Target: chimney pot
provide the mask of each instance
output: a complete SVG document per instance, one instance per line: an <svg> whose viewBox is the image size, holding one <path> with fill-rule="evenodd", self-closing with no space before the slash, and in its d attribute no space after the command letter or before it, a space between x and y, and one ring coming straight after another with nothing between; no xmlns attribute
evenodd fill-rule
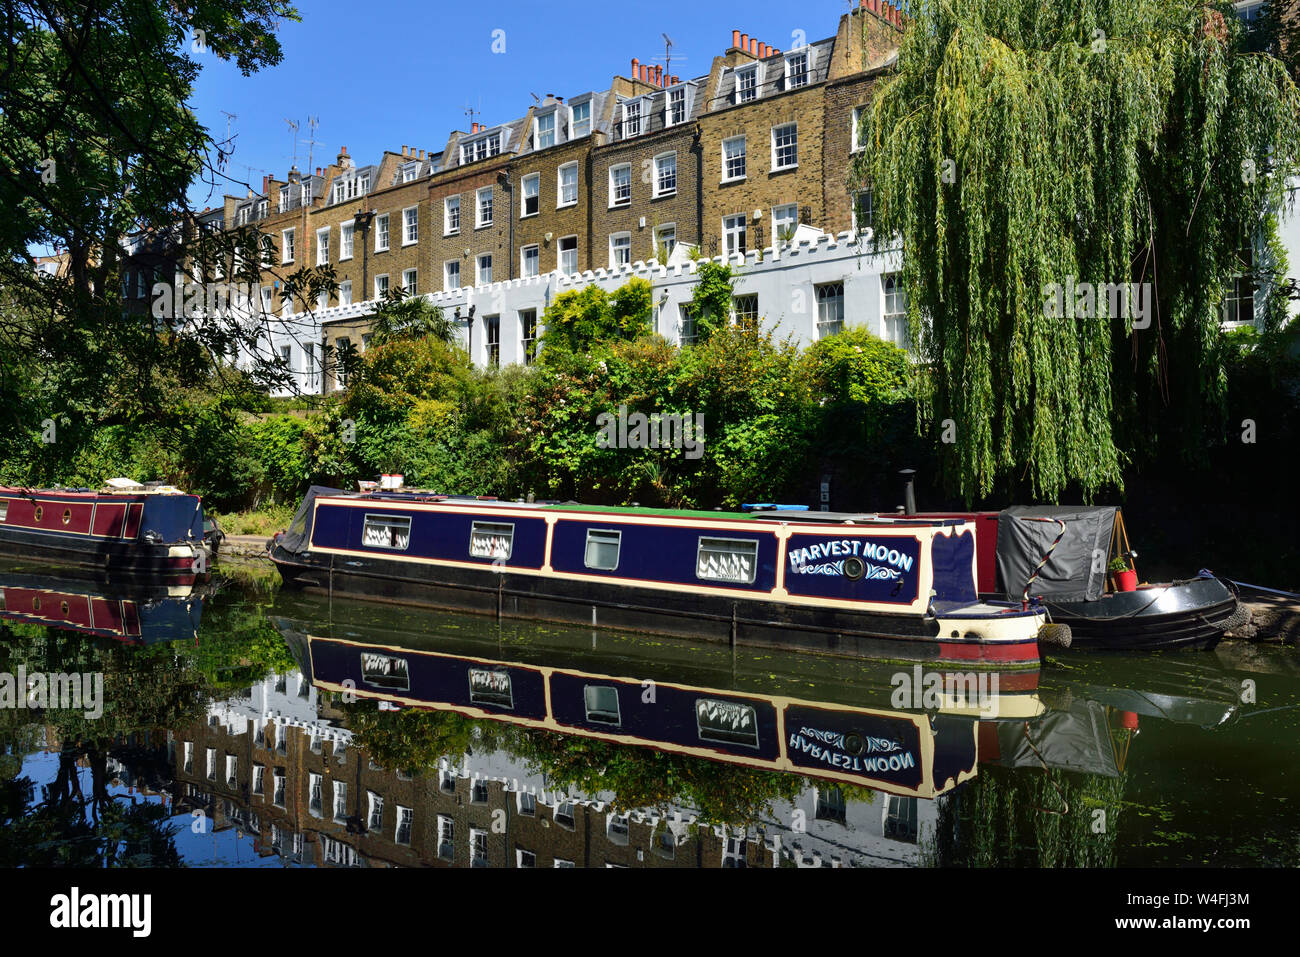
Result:
<svg viewBox="0 0 1300 957"><path fill-rule="evenodd" d="M420 148L418 157L421 162L425 159L425 151Z"/></svg>
<svg viewBox="0 0 1300 957"><path fill-rule="evenodd" d="M739 46L742 51L749 52L749 35L746 33L742 33Z"/></svg>
<svg viewBox="0 0 1300 957"><path fill-rule="evenodd" d="M750 43L750 53L756 57L757 57L758 53L758 42L756 38L751 38Z"/></svg>
<svg viewBox="0 0 1300 957"><path fill-rule="evenodd" d="M262 192L264 195L268 193L270 179L269 175L264 175L263 180L262 188Z"/></svg>
<svg viewBox="0 0 1300 957"><path fill-rule="evenodd" d="M661 87L663 86L663 68L657 64L655 67L655 85Z"/></svg>
<svg viewBox="0 0 1300 957"><path fill-rule="evenodd" d="M633 58L631 62L631 74L633 79L635 80L639 78L639 69L640 63L639 58Z"/></svg>
<svg viewBox="0 0 1300 957"><path fill-rule="evenodd" d="M731 44L732 48L739 48L741 44L741 32L738 30L733 30L732 35L732 42Z"/></svg>

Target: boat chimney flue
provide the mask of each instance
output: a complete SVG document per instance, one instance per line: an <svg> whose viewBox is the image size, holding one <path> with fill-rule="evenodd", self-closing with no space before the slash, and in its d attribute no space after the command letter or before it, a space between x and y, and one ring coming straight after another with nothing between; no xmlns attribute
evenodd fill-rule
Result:
<svg viewBox="0 0 1300 957"><path fill-rule="evenodd" d="M899 474L903 476L905 481L904 498L904 513L907 515L915 515L917 511L916 504L914 486L914 481L915 469L906 468L901 470Z"/></svg>

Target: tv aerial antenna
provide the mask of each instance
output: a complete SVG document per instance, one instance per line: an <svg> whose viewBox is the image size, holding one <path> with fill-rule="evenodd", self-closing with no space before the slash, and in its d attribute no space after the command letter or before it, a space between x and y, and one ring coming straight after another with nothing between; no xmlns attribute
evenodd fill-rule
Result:
<svg viewBox="0 0 1300 957"><path fill-rule="evenodd" d="M284 120L292 132L293 140L293 148L292 163L296 166L297 155L299 122L286 118Z"/></svg>
<svg viewBox="0 0 1300 957"><path fill-rule="evenodd" d="M665 75L671 77L672 50L675 45L675 43L667 33L660 33L665 43L665 55L663 58L655 57L656 60L663 59L665 64L664 69ZM688 58L684 56L679 56L678 59L683 61Z"/></svg>

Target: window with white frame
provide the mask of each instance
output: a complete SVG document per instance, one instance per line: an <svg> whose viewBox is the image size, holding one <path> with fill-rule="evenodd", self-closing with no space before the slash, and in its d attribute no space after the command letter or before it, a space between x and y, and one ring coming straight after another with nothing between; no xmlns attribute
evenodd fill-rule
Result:
<svg viewBox="0 0 1300 957"><path fill-rule="evenodd" d="M494 221L494 187L485 187L476 192L477 201L476 205L477 213L476 226L480 228L492 225Z"/></svg>
<svg viewBox="0 0 1300 957"><path fill-rule="evenodd" d="M577 163L570 163L560 167L558 171L558 199L557 208L573 205L578 202L578 176L579 168Z"/></svg>
<svg viewBox="0 0 1300 957"><path fill-rule="evenodd" d="M216 776L216 748L206 748L206 777L211 780L215 780Z"/></svg>
<svg viewBox="0 0 1300 957"><path fill-rule="evenodd" d="M185 741L183 751L183 769L185 773L193 773L194 747L194 743L189 741Z"/></svg>
<svg viewBox="0 0 1300 957"><path fill-rule="evenodd" d="M348 306L352 305L352 280L344 280L339 285L338 297L340 306Z"/></svg>
<svg viewBox="0 0 1300 957"><path fill-rule="evenodd" d="M616 207L630 204L632 172L630 164L621 164L609 168L609 207Z"/></svg>
<svg viewBox="0 0 1300 957"><path fill-rule="evenodd" d="M233 788L237 786L237 769L238 761L237 756L227 754L225 764L225 773L226 783L228 787Z"/></svg>
<svg viewBox="0 0 1300 957"><path fill-rule="evenodd" d="M282 244L281 248L282 256L282 264L289 264L294 262L295 256L295 230L291 228L282 231Z"/></svg>
<svg viewBox="0 0 1300 957"><path fill-rule="evenodd" d="M516 848L517 862L517 867L521 869L536 868L536 854L532 851Z"/></svg>
<svg viewBox="0 0 1300 957"><path fill-rule="evenodd" d="M333 819L337 822L344 822L347 818L347 782L335 780L333 782Z"/></svg>
<svg viewBox="0 0 1300 957"><path fill-rule="evenodd" d="M1222 307L1222 323L1253 323L1255 318L1255 284L1253 276L1253 249L1248 246L1237 252L1234 258L1236 269L1230 280L1230 285Z"/></svg>
<svg viewBox="0 0 1300 957"><path fill-rule="evenodd" d="M536 149L541 150L556 145L556 114L552 112L537 117L535 122L536 128Z"/></svg>
<svg viewBox="0 0 1300 957"><path fill-rule="evenodd" d="M264 795L264 788L265 766L259 763L253 765L252 792L255 795Z"/></svg>
<svg viewBox="0 0 1300 957"><path fill-rule="evenodd" d="M389 277L386 273L375 277L374 282L374 299L378 300L387 295L389 288Z"/></svg>
<svg viewBox="0 0 1300 957"><path fill-rule="evenodd" d="M410 245L418 242L418 207L410 207L403 210L403 245Z"/></svg>
<svg viewBox="0 0 1300 957"><path fill-rule="evenodd" d="M591 101L581 103L571 106L571 138L580 138L589 135L591 131Z"/></svg>
<svg viewBox="0 0 1300 957"><path fill-rule="evenodd" d="M272 289L269 287L261 287L261 303L263 312L269 314L272 310L273 306L272 299Z"/></svg>
<svg viewBox="0 0 1300 957"><path fill-rule="evenodd" d="M798 207L796 203L772 207L772 220L773 240L788 241L792 239L798 224Z"/></svg>
<svg viewBox="0 0 1300 957"><path fill-rule="evenodd" d="M477 285L485 285L493 282L493 259L491 254L483 254L478 257L477 280Z"/></svg>
<svg viewBox="0 0 1300 957"><path fill-rule="evenodd" d="M500 315L493 315L484 317L486 340L487 363L489 367L498 368L500 364Z"/></svg>
<svg viewBox="0 0 1300 957"><path fill-rule="evenodd" d="M344 261L352 258L354 254L354 244L355 230L354 223L350 221L340 225L340 261Z"/></svg>
<svg viewBox="0 0 1300 957"><path fill-rule="evenodd" d="M873 192L869 189L858 191L854 197L854 216L853 227L859 231L864 231L873 226L874 208L874 201Z"/></svg>
<svg viewBox="0 0 1300 957"><path fill-rule="evenodd" d="M459 195L448 197L444 201L444 235L453 235L458 233L460 228L460 205L461 199Z"/></svg>
<svg viewBox="0 0 1300 957"><path fill-rule="evenodd" d="M403 271L402 276L402 288L407 295L415 295L417 292L417 269L412 268Z"/></svg>
<svg viewBox="0 0 1300 957"><path fill-rule="evenodd" d="M534 817L536 814L536 796L533 792L527 791L519 791L517 797L518 811L521 816Z"/></svg>
<svg viewBox="0 0 1300 957"><path fill-rule="evenodd" d="M419 168L419 161L403 165L400 169L400 181L404 183L413 181L418 174Z"/></svg>
<svg viewBox="0 0 1300 957"><path fill-rule="evenodd" d="M746 139L744 135L724 140L722 146L722 163L723 169L722 182L738 181L747 177L747 156Z"/></svg>
<svg viewBox="0 0 1300 957"><path fill-rule="evenodd" d="M698 339L698 330L694 312L689 303L681 303L679 307L679 340L681 345L687 345L694 344Z"/></svg>
<svg viewBox="0 0 1300 957"><path fill-rule="evenodd" d="M746 213L725 217L722 224L723 246L725 254L729 256L747 252L747 227L748 217Z"/></svg>
<svg viewBox="0 0 1300 957"><path fill-rule="evenodd" d="M316 261L318 265L329 264L329 250L330 228L325 227L318 230L316 236L317 241L316 252Z"/></svg>
<svg viewBox="0 0 1300 957"><path fill-rule="evenodd" d="M861 141L861 122L865 107L856 107L852 110L851 129L851 152L858 152L862 149L864 144Z"/></svg>
<svg viewBox="0 0 1300 957"><path fill-rule="evenodd" d="M284 809L286 800L286 775L284 769L276 769L273 773L273 805Z"/></svg>
<svg viewBox="0 0 1300 957"><path fill-rule="evenodd" d="M309 772L309 811L318 817L323 812L323 777L320 773Z"/></svg>
<svg viewBox="0 0 1300 957"><path fill-rule="evenodd" d="M390 215L385 213L376 217L375 252L387 251L390 247Z"/></svg>
<svg viewBox="0 0 1300 957"><path fill-rule="evenodd" d="M733 311L736 325L748 329L753 329L757 328L759 317L759 298L757 294L736 295L733 299Z"/></svg>
<svg viewBox="0 0 1300 957"><path fill-rule="evenodd" d="M444 263L444 291L452 291L461 288L461 273L459 260L449 260Z"/></svg>
<svg viewBox="0 0 1300 957"><path fill-rule="evenodd" d="M398 804L394 842L403 846L409 846L411 842L413 815L413 809Z"/></svg>
<svg viewBox="0 0 1300 957"><path fill-rule="evenodd" d="M503 145L503 131L497 131L471 144L470 150L473 163L496 156L501 153Z"/></svg>
<svg viewBox="0 0 1300 957"><path fill-rule="evenodd" d="M655 171L655 184L654 193L655 197L675 195L677 188L677 153L673 152L654 157Z"/></svg>
<svg viewBox="0 0 1300 957"><path fill-rule="evenodd" d="M629 137L640 135L641 131L642 105L641 99L625 101L623 105L623 137Z"/></svg>
<svg viewBox="0 0 1300 957"><path fill-rule="evenodd" d="M736 91L735 98L737 103L745 103L754 101L758 94L758 64L753 64L736 70Z"/></svg>
<svg viewBox="0 0 1300 957"><path fill-rule="evenodd" d="M659 226L654 233L656 255L665 260L672 255L676 245L676 231L675 222Z"/></svg>
<svg viewBox="0 0 1300 957"><path fill-rule="evenodd" d="M884 338L903 349L908 348L907 301L901 273L891 273L882 276L884 331Z"/></svg>
<svg viewBox="0 0 1300 957"><path fill-rule="evenodd" d="M610 241L610 268L617 268L631 264L631 236L629 232L611 234Z"/></svg>
<svg viewBox="0 0 1300 957"><path fill-rule="evenodd" d="M669 91L665 121L668 126L677 125L685 122L687 114L686 88L682 86Z"/></svg>
<svg viewBox="0 0 1300 957"><path fill-rule="evenodd" d="M443 815L437 815L438 846L438 857L449 861L454 858L454 835L455 831L454 822L451 817Z"/></svg>
<svg viewBox="0 0 1300 957"><path fill-rule="evenodd" d="M536 245L524 246L521 252L521 277L526 278L535 277L540 274L540 247Z"/></svg>
<svg viewBox="0 0 1300 957"><path fill-rule="evenodd" d="M482 867L488 865L488 832L482 829L470 828L470 854L472 867Z"/></svg>
<svg viewBox="0 0 1300 957"><path fill-rule="evenodd" d="M774 171L791 169L798 166L798 139L797 124L791 123L774 127L772 131L772 167Z"/></svg>
<svg viewBox="0 0 1300 957"><path fill-rule="evenodd" d="M809 59L807 50L803 50L788 55L785 62L786 74L786 89L797 89L807 86L809 82Z"/></svg>
<svg viewBox="0 0 1300 957"><path fill-rule="evenodd" d="M334 182L333 201L336 204L365 195L369 191L370 179L370 173L366 172L347 176Z"/></svg>
<svg viewBox="0 0 1300 957"><path fill-rule="evenodd" d="M522 353L525 365L531 365L536 356L537 336L537 309L532 309L519 310Z"/></svg>
<svg viewBox="0 0 1300 957"><path fill-rule="evenodd" d="M842 332L844 325L844 287L842 282L815 285L815 296L817 307L817 338L821 339Z"/></svg>
<svg viewBox="0 0 1300 957"><path fill-rule="evenodd" d="M531 174L522 178L521 218L537 215L540 210L540 174Z"/></svg>
<svg viewBox="0 0 1300 957"><path fill-rule="evenodd" d="M577 236L562 237L559 243L558 264L561 273L565 275L571 275L578 272L578 240Z"/></svg>
<svg viewBox="0 0 1300 957"><path fill-rule="evenodd" d="M367 829L378 832L382 830L384 801L381 795L373 791L367 791L368 799Z"/></svg>

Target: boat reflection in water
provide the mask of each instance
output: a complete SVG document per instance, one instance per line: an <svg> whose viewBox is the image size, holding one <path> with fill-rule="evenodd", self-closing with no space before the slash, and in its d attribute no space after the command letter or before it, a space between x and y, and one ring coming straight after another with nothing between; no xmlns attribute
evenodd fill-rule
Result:
<svg viewBox="0 0 1300 957"><path fill-rule="evenodd" d="M923 700L901 706L900 676L915 677L911 666L817 661L795 656L742 657L716 646L575 628L500 627L475 616L386 611L339 600L327 606L282 595L274 621L301 668L257 683L246 695L210 706L207 720L173 734L177 809L203 809L218 826L252 834L258 854L291 863L333 866L660 867L773 866L898 866L1019 860L992 847L1007 835L981 813L994 806L1031 826L1073 805L1065 860L1114 865L1114 833L1098 841L1090 831L1093 793L1119 811L1128 751L1141 713L1087 695L1087 681L1057 680L1049 673L1004 673L993 701Z"/></svg>
<svg viewBox="0 0 1300 957"><path fill-rule="evenodd" d="M115 581L103 576L73 577L53 574L47 569L37 573L14 566L0 566L0 618L10 621L52 627L91 636L106 637L134 644L149 644L196 638L200 624L205 587L188 584L143 584Z"/></svg>

